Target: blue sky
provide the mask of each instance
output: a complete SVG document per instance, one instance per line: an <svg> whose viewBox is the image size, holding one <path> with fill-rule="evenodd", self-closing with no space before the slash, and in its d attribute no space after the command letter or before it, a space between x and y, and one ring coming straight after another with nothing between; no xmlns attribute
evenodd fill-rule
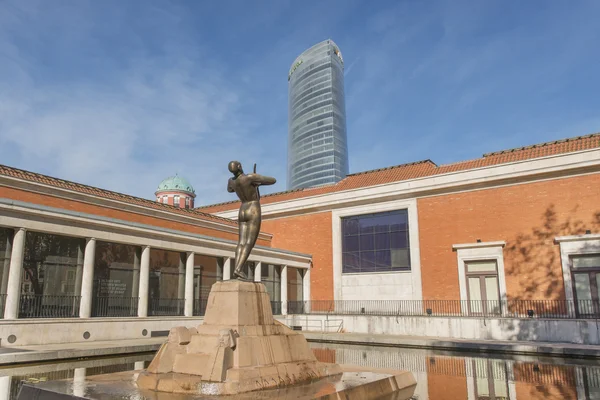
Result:
<svg viewBox="0 0 600 400"><path fill-rule="evenodd" d="M341 48L345 62L346 105L351 173L430 158L439 164L480 157L484 153L600 131L600 50L600 1L491 1L382 1L302 1L268 0L242 1L0 0L0 163L150 199L160 180L176 172L188 178L196 188L198 205L235 199L226 190L228 160L239 159L249 170L256 161L260 172L276 177L279 182L261 193L285 190L287 138L287 72L297 54L318 42L331 37Z"/></svg>

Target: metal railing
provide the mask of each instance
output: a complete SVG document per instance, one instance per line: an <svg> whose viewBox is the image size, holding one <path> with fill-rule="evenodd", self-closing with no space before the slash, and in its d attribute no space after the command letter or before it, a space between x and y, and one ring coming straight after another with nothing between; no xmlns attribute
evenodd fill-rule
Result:
<svg viewBox="0 0 600 400"><path fill-rule="evenodd" d="M165 298L150 298L148 306L148 316L184 316L185 299Z"/></svg>
<svg viewBox="0 0 600 400"><path fill-rule="evenodd" d="M80 296L68 295L48 295L26 294L21 294L19 304L19 318L73 318L79 316Z"/></svg>
<svg viewBox="0 0 600 400"><path fill-rule="evenodd" d="M120 297L101 296L93 298L92 304L92 317L134 317L138 315L138 306L139 298L135 297Z"/></svg>
<svg viewBox="0 0 600 400"><path fill-rule="evenodd" d="M193 316L204 316L206 311L208 298L202 298L200 299L194 299L193 312Z"/></svg>
<svg viewBox="0 0 600 400"><path fill-rule="evenodd" d="M503 300L499 301L461 300L315 300L311 301L287 301L287 314L317 314L350 315L403 316L435 316L507 318L546 318L569 319L600 319L600 302L590 300L573 301L559 300Z"/></svg>

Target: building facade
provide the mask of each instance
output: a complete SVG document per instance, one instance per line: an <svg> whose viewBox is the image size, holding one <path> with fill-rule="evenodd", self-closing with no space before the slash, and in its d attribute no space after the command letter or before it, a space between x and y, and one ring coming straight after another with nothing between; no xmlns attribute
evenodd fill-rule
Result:
<svg viewBox="0 0 600 400"><path fill-rule="evenodd" d="M312 254L310 313L339 314L346 330L356 332L511 340L528 338L598 343L597 329L592 324L600 314L598 294L600 281L600 133L488 154L478 159L446 165L437 165L429 160L350 175L335 185L286 192L262 196L263 228L274 234L272 243L277 247ZM235 219L235 202L200 208L204 212ZM372 314L375 320L356 318L361 314Z"/></svg>
<svg viewBox="0 0 600 400"><path fill-rule="evenodd" d="M217 281L229 279L238 236L237 222L194 210L108 191L5 166L0 166L0 337L9 345L22 345L144 338L168 333L170 327L184 325L192 326L201 323L211 286ZM264 281L271 298L274 313L281 314L288 298L298 300L309 298L310 255L273 248L271 233L261 232L247 265L256 281Z"/></svg>
<svg viewBox="0 0 600 400"><path fill-rule="evenodd" d="M311 47L295 59L288 75L289 87L289 107L287 185L289 189L313 187L335 183L344 178L348 173L348 151L346 127L344 86L344 69L342 55L337 45L331 40L326 40Z"/></svg>

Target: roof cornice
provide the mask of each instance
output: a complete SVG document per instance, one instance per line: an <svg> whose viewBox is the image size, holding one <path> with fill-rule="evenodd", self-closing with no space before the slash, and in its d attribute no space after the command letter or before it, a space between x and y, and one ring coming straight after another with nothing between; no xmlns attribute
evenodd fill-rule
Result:
<svg viewBox="0 0 600 400"><path fill-rule="evenodd" d="M167 209L163 210L145 207L141 205L134 204L81 192L28 180L6 175L0 175L0 186L19 189L34 193L40 194L102 207L122 211L126 211L140 215L148 216L168 221L175 221L191 225L214 230L237 234L238 230L237 221L231 220L232 224L228 224L201 218L200 216L188 216L172 212ZM271 240L273 235L261 231L259 235L259 239L266 240ZM166 208L170 206L162 205Z"/></svg>
<svg viewBox="0 0 600 400"><path fill-rule="evenodd" d="M364 204L401 199L441 195L449 193L483 189L492 187L565 177L574 175L600 172L600 148L585 150L499 164L465 170L457 171L376 185L297 198L262 205L262 215L274 218L323 211ZM213 213L227 218L235 218L235 210L226 210Z"/></svg>

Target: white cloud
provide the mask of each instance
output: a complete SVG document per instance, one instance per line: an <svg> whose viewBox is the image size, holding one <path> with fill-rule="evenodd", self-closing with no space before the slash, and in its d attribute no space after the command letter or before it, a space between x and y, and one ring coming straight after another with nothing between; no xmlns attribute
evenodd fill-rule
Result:
<svg viewBox="0 0 600 400"><path fill-rule="evenodd" d="M124 59L121 66L99 80L88 79L38 80L39 66L31 62L30 56L19 49L19 40L9 32L27 19L18 19L15 11L0 33L5 38L0 45L2 60L11 59L0 71L11 77L0 84L0 155L9 148L17 151L11 158L14 166L112 190L149 198L162 179L177 172L186 177L196 186L198 204L227 200L229 196L224 189L228 174L226 165L232 155L242 156L249 152L260 158L262 150L246 139L251 134L252 117L244 115L240 92L223 77L214 60L209 63L202 62L199 49L168 41L162 50L167 56L148 56L142 48L132 48L133 57ZM8 21L5 14L0 21Z"/></svg>

